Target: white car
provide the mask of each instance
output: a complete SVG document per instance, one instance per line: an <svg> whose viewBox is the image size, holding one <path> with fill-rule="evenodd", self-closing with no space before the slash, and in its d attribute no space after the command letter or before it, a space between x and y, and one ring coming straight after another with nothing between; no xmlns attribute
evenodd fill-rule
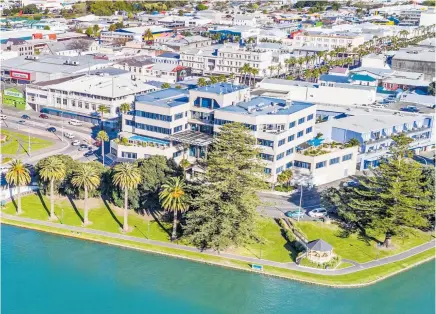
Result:
<svg viewBox="0 0 436 314"><path fill-rule="evenodd" d="M74 146L76 146L80 145L80 141L79 140L75 140L70 143Z"/></svg>
<svg viewBox="0 0 436 314"><path fill-rule="evenodd" d="M84 124L80 121L75 119L71 119L68 123L71 125L76 126L80 126Z"/></svg>
<svg viewBox="0 0 436 314"><path fill-rule="evenodd" d="M74 134L70 133L71 132L67 132L63 135L67 138L72 139L75 137Z"/></svg>
<svg viewBox="0 0 436 314"><path fill-rule="evenodd" d="M0 115L0 120L6 120L7 118L7 116L5 115Z"/></svg>
<svg viewBox="0 0 436 314"><path fill-rule="evenodd" d="M315 218L319 218L323 217L327 215L327 210L324 208L317 208L313 210L311 210L308 214L309 216Z"/></svg>

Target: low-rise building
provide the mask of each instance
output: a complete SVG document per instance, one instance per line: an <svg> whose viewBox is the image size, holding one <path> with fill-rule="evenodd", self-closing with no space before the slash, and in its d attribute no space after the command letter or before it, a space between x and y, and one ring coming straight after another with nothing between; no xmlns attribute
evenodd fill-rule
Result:
<svg viewBox="0 0 436 314"><path fill-rule="evenodd" d="M309 46L314 46L320 48L326 48L332 50L338 47L351 48L356 47L364 43L365 39L362 35L355 33L341 32L319 31L307 31L295 34L293 39L295 43L294 46L298 47Z"/></svg>
<svg viewBox="0 0 436 314"><path fill-rule="evenodd" d="M430 49L423 48L417 47L409 47L396 52L392 59L392 69L400 71L424 73L427 80L432 80L435 76L435 65L434 50Z"/></svg>

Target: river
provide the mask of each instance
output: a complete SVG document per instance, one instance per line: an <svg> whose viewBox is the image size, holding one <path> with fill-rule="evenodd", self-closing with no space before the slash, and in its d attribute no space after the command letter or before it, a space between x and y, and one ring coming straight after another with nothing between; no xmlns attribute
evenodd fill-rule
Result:
<svg viewBox="0 0 436 314"><path fill-rule="evenodd" d="M435 314L435 265L430 262L371 286L354 289L337 289L306 284L182 260L47 234L5 225L1 225L1 314L36 314L75 314L100 313L104 314L167 313L278 313L378 313Z"/></svg>

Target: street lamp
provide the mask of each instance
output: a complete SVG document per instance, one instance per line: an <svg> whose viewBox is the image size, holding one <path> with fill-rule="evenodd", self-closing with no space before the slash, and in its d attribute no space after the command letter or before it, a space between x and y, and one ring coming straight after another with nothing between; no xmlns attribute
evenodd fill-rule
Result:
<svg viewBox="0 0 436 314"><path fill-rule="evenodd" d="M292 180L293 184L295 184L300 186L300 194L299 207L297 221L300 221L300 218L302 209L303 189L305 186L309 187L309 188L313 186L313 178L311 173L303 173L300 171L295 173L293 178Z"/></svg>

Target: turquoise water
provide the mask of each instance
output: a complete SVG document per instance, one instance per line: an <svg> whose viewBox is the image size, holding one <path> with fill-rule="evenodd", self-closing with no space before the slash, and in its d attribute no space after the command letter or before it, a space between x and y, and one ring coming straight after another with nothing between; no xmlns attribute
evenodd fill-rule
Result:
<svg viewBox="0 0 436 314"><path fill-rule="evenodd" d="M2 225L1 258L1 313L38 314L115 313L119 314L150 313L292 313L408 313L431 314L435 313L434 297L435 293L435 269L433 263L428 263L372 286L358 289L337 289L315 286L217 267L98 244Z"/></svg>

